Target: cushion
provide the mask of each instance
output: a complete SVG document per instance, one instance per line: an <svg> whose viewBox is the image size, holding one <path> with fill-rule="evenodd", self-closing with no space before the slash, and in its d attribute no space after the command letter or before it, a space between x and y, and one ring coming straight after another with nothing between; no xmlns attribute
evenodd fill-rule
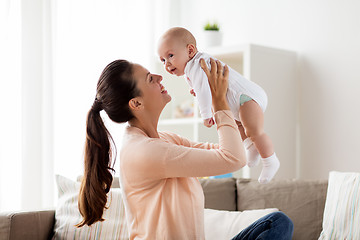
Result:
<svg viewBox="0 0 360 240"><path fill-rule="evenodd" d="M129 239L124 207L122 199L121 190L119 189L111 189L108 195L108 200L107 205L109 208L104 210L103 218L106 220L96 223L90 226L86 225L78 229L75 225L82 221L82 217L78 209L78 196L80 188L80 183L71 180L59 175L56 175L56 181L57 183L59 196L58 203L55 214L54 239L120 239L122 240Z"/></svg>
<svg viewBox="0 0 360 240"><path fill-rule="evenodd" d="M255 209L276 208L285 213L294 223L294 233L293 238L294 240L313 239L317 239L320 234L324 207L326 198L327 184L327 180L273 180L267 184L259 184L256 180L238 179L237 181L238 211Z"/></svg>
<svg viewBox="0 0 360 240"><path fill-rule="evenodd" d="M205 200L205 208L234 211L237 210L236 205L236 182L234 178L225 178L223 179L200 179L201 184L204 192Z"/></svg>
<svg viewBox="0 0 360 240"><path fill-rule="evenodd" d="M323 221L322 225L323 229L319 238L320 239L360 239L360 173L330 172L329 175L329 182Z"/></svg>
<svg viewBox="0 0 360 240"><path fill-rule="evenodd" d="M275 207L270 209L248 210L240 212L241 211L228 211L208 209L204 209L204 217L205 239L208 240L231 239L241 231L260 218L270 213L278 211Z"/></svg>

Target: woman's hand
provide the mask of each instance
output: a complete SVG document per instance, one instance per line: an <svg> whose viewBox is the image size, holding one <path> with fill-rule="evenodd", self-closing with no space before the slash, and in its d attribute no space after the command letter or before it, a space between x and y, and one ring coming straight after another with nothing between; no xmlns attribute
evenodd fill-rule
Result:
<svg viewBox="0 0 360 240"><path fill-rule="evenodd" d="M204 59L201 59L200 62L202 68L207 76L209 83L211 91L212 97L212 103L214 111L215 112L219 111L220 110L229 110L229 107L226 98L226 94L228 86L228 82L229 70L227 66L222 67L221 62L217 60L217 61L211 58L210 61L211 67L211 71L209 71Z"/></svg>

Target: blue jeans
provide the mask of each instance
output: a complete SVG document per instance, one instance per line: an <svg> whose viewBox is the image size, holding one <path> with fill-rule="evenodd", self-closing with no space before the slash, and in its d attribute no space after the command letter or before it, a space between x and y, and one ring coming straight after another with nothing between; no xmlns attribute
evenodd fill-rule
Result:
<svg viewBox="0 0 360 240"><path fill-rule="evenodd" d="M293 224L290 218L285 215L284 213L280 212L277 212L266 215L253 223L248 227L240 232L239 234L235 236L232 240L287 240L291 240L293 232Z"/></svg>

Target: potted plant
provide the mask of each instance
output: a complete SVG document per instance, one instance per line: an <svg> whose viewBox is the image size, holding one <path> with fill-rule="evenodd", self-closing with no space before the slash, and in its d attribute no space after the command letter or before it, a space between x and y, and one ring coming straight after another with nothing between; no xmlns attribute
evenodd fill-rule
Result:
<svg viewBox="0 0 360 240"><path fill-rule="evenodd" d="M220 32L220 28L218 24L216 22L214 23L207 22L204 26L204 47L208 47L217 46L221 45L222 41L222 33Z"/></svg>
<svg viewBox="0 0 360 240"><path fill-rule="evenodd" d="M220 30L218 24L216 23L210 24L210 22L206 22L208 23L204 26L204 30L207 31L218 31Z"/></svg>

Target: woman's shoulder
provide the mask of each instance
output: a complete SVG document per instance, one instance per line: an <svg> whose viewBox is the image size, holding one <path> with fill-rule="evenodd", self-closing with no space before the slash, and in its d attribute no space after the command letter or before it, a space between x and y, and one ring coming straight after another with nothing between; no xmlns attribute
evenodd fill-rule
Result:
<svg viewBox="0 0 360 240"><path fill-rule="evenodd" d="M133 169L138 169L147 168L149 164L153 162L153 161L157 162L161 161L163 156L166 151L166 147L159 138L150 138L136 131L131 133L125 133L125 138L121 145L120 154L120 161L123 165L123 167Z"/></svg>
<svg viewBox="0 0 360 240"><path fill-rule="evenodd" d="M156 150L167 148L167 144L170 143L181 144L181 138L177 135L173 133L169 132L159 132L159 138L151 138L146 135L142 130L134 127L131 127L126 129L123 140L122 145L121 151L125 153L130 152L132 156L138 156L141 158L144 156L148 156L149 152L152 153Z"/></svg>

